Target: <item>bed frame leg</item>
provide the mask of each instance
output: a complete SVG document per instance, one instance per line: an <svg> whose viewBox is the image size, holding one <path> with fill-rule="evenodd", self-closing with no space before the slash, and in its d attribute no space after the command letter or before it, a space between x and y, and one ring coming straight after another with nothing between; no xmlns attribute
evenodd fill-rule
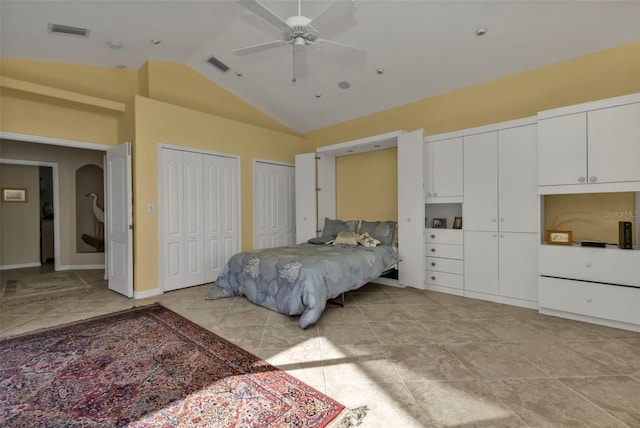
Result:
<svg viewBox="0 0 640 428"><path fill-rule="evenodd" d="M341 293L339 301L337 298L327 300L327 303L333 304L342 307L344 307L344 293Z"/></svg>

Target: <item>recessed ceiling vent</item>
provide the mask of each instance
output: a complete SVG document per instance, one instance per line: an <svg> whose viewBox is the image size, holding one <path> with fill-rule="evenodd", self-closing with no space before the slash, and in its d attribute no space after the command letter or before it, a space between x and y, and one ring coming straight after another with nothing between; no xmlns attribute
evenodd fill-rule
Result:
<svg viewBox="0 0 640 428"><path fill-rule="evenodd" d="M207 60L207 62L214 66L223 72L227 71L231 68L213 56L210 56Z"/></svg>
<svg viewBox="0 0 640 428"><path fill-rule="evenodd" d="M48 32L54 34L58 34L79 37L88 38L90 34L90 30L85 28L75 27L49 23L48 28Z"/></svg>

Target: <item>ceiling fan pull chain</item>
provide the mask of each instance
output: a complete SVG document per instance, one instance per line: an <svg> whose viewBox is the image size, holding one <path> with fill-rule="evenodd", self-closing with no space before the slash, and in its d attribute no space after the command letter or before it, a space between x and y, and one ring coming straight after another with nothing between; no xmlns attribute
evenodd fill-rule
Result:
<svg viewBox="0 0 640 428"><path fill-rule="evenodd" d="M296 66L295 68L296 61L296 57L295 59L296 54L296 50L294 45L292 46L293 52L293 65L292 63L293 68L293 72L292 83L294 87L296 84Z"/></svg>

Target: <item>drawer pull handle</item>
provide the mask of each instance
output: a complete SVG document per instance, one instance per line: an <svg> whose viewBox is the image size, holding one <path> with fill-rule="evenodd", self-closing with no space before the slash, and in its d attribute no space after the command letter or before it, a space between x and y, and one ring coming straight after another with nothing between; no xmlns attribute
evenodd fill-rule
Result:
<svg viewBox="0 0 640 428"><path fill-rule="evenodd" d="M586 181L586 178L582 176L578 178L578 182L583 183Z"/></svg>
<svg viewBox="0 0 640 428"><path fill-rule="evenodd" d="M436 249L435 248L431 248L431 252L435 253L436 251Z"/></svg>
<svg viewBox="0 0 640 428"><path fill-rule="evenodd" d="M586 298L586 302L589 303L593 302L592 301L592 298L590 297L588 298Z"/></svg>
<svg viewBox="0 0 640 428"><path fill-rule="evenodd" d="M431 262L431 266L435 267L436 265L436 263L435 262Z"/></svg>
<svg viewBox="0 0 640 428"><path fill-rule="evenodd" d="M586 264L585 262L585 266L588 268L589 268L593 265L592 264L591 262L587 262Z"/></svg>
<svg viewBox="0 0 640 428"><path fill-rule="evenodd" d="M435 276L431 276L431 280L436 280L436 277Z"/></svg>
<svg viewBox="0 0 640 428"><path fill-rule="evenodd" d="M432 238L430 239L434 239L437 237L433 234L429 236Z"/></svg>

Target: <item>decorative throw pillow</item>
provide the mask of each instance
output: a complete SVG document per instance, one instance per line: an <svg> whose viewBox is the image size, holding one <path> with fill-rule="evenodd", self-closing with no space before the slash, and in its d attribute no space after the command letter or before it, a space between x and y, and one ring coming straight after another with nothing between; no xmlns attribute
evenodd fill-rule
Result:
<svg viewBox="0 0 640 428"><path fill-rule="evenodd" d="M373 238L379 240L381 244L388 245L392 245L394 232L396 225L396 221L383 221L369 222L363 220L360 224L359 234L364 234L366 231Z"/></svg>
<svg viewBox="0 0 640 428"><path fill-rule="evenodd" d="M380 244L380 241L371 237L368 232L365 232L365 233L357 235L357 240L359 244L365 247L375 247Z"/></svg>
<svg viewBox="0 0 640 428"><path fill-rule="evenodd" d="M322 237L325 238L333 239L337 236L339 232L343 231L356 232L358 227L358 220L344 221L325 218L324 229L323 227Z"/></svg>
<svg viewBox="0 0 640 428"><path fill-rule="evenodd" d="M316 238L312 238L308 240L308 243L313 244L319 245L328 244L332 243L333 239L334 238L330 238L318 237Z"/></svg>
<svg viewBox="0 0 640 428"><path fill-rule="evenodd" d="M358 245L357 236L355 232L344 231L340 232L339 232L333 242L334 245L339 244L344 244L348 245L357 246Z"/></svg>

